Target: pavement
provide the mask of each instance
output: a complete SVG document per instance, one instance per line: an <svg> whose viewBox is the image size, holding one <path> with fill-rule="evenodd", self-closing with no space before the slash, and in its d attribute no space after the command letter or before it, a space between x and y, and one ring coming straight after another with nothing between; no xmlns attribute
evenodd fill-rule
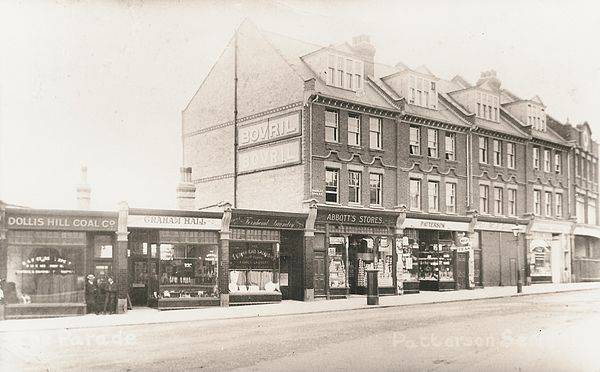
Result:
<svg viewBox="0 0 600 372"><path fill-rule="evenodd" d="M233 319L333 312L367 309L466 301L562 292L600 289L600 282L585 283L539 284L524 286L521 294L516 294L516 286L490 287L467 290L440 292L422 292L418 294L395 296L384 296L380 297L379 305L366 305L366 296L351 296L347 299L325 300L319 300L308 302L285 300L279 303L225 307L212 307L163 311L144 307L136 307L123 314L113 315L100 315L90 314L83 316L52 318L8 320L0 321L0 333L39 330L71 329L183 322L195 321Z"/></svg>

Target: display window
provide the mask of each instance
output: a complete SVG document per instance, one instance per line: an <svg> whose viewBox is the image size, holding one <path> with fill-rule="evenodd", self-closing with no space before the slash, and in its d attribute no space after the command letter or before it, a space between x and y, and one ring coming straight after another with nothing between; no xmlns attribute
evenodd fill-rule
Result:
<svg viewBox="0 0 600 372"><path fill-rule="evenodd" d="M348 275L351 289L351 293L364 294L367 286L367 269L378 269L378 283L379 287L393 287L392 271L393 267L392 252L392 242L386 237L374 237L362 235L350 235L348 238L349 265Z"/></svg>
<svg viewBox="0 0 600 372"><path fill-rule="evenodd" d="M397 260L397 275L398 281L405 282L415 282L419 280L419 245L416 236L416 231L410 229L402 239L398 239L397 246L398 259Z"/></svg>
<svg viewBox="0 0 600 372"><path fill-rule="evenodd" d="M230 241L229 252L230 267L229 274L229 292L280 292L279 273L279 243L248 242Z"/></svg>
<svg viewBox="0 0 600 372"><path fill-rule="evenodd" d="M450 231L418 230L413 236L412 240L413 242L412 246L418 243L419 249L419 280L424 281L451 282L455 281L454 264L454 253L456 250L456 246L455 242L458 238L458 233Z"/></svg>
<svg viewBox="0 0 600 372"><path fill-rule="evenodd" d="M533 243L536 243L531 250L530 260L531 258L530 267L530 272L532 277L549 277L552 275L551 266L551 250L545 241L538 240L534 240Z"/></svg>
<svg viewBox="0 0 600 372"><path fill-rule="evenodd" d="M6 288L4 291L5 301L10 304L19 303L84 303L84 281L86 236L85 232L29 231L10 231L8 235L7 268Z"/></svg>
<svg viewBox="0 0 600 372"><path fill-rule="evenodd" d="M214 245L179 244L163 244L160 244L160 296L163 298L171 298L175 297L184 298L203 297L218 296L217 284L218 269L218 247Z"/></svg>
<svg viewBox="0 0 600 372"><path fill-rule="evenodd" d="M329 284L330 288L348 288L348 280L346 266L347 268L347 245L345 237L330 237L329 240L328 256L329 260Z"/></svg>

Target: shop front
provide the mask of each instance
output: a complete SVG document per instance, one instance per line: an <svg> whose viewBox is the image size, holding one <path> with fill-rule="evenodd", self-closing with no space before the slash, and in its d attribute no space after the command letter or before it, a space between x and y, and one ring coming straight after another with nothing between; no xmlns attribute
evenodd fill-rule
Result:
<svg viewBox="0 0 600 372"><path fill-rule="evenodd" d="M378 277L379 293L383 295L392 295L397 293L396 287L395 230L399 212L363 210L347 208L318 207L316 222L315 226L316 230L314 244L314 283L315 297L338 298L344 298L351 294L366 294L367 288L367 280L366 269L378 269Z"/></svg>
<svg viewBox="0 0 600 372"><path fill-rule="evenodd" d="M128 239L128 249L129 295L131 303L135 306L149 306L161 309L190 308L219 305L218 273L219 232L221 225L221 214L205 212L140 210L131 209L127 217Z"/></svg>
<svg viewBox="0 0 600 372"><path fill-rule="evenodd" d="M567 222L549 221L536 221L532 223L528 236L528 271L531 279L531 283L552 283L569 282L571 278L571 269L570 240L572 224Z"/></svg>
<svg viewBox="0 0 600 372"><path fill-rule="evenodd" d="M85 212L75 211L18 209L6 208L6 255L3 260L6 264L3 275L6 275L3 290L5 298L5 315L6 319L81 315L86 313L85 292L85 279L87 274L95 274L96 278L115 277L115 270L113 258L113 247L115 246L118 214L109 212Z"/></svg>
<svg viewBox="0 0 600 372"><path fill-rule="evenodd" d="M573 281L577 282L600 281L600 227L589 225L576 225L573 232L574 238L574 245L572 261L572 271Z"/></svg>
<svg viewBox="0 0 600 372"><path fill-rule="evenodd" d="M522 283L526 285L526 280L528 268L527 261L528 256L527 251L524 247L525 243L525 237L523 233L526 231L528 220L523 220L513 219L505 221L498 218L488 217L488 220L481 218L475 223L475 229L479 237L478 242L475 252L481 252L477 255L475 265L481 267L479 278L481 285L485 287L492 286L516 286L518 279L518 269L522 277Z"/></svg>
<svg viewBox="0 0 600 372"><path fill-rule="evenodd" d="M279 213L267 211L256 211L233 209L230 225L231 233L229 242L228 279L229 302L231 305L276 302L286 299L303 300L303 233L307 215L292 213Z"/></svg>
<svg viewBox="0 0 600 372"><path fill-rule="evenodd" d="M457 221L435 220L407 217L403 223L402 254L405 259L401 261L408 272L404 276L407 280L403 284L404 290L414 291L418 280L419 290L428 291L442 291L471 288L470 281L473 251L468 231L469 227L468 218L457 217Z"/></svg>

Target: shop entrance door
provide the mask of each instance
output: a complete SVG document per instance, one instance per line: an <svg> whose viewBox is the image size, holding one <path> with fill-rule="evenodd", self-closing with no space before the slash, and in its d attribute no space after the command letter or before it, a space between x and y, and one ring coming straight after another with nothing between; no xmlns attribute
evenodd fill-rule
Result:
<svg viewBox="0 0 600 372"><path fill-rule="evenodd" d="M315 251L314 254L313 264L314 274L314 296L325 296L325 252L321 252Z"/></svg>
<svg viewBox="0 0 600 372"><path fill-rule="evenodd" d="M469 259L469 252L457 252L457 256L456 261L457 262L456 281L457 289L468 289L469 287L468 263Z"/></svg>
<svg viewBox="0 0 600 372"><path fill-rule="evenodd" d="M136 257L130 257L128 261L129 266L130 286L130 298L133 306L156 306L157 293L158 289L158 259L154 250L153 256L147 255ZM152 248L156 250L156 244L152 244Z"/></svg>
<svg viewBox="0 0 600 372"><path fill-rule="evenodd" d="M479 250L475 250L474 253L474 281L475 286L481 287L482 285L481 270L481 251Z"/></svg>

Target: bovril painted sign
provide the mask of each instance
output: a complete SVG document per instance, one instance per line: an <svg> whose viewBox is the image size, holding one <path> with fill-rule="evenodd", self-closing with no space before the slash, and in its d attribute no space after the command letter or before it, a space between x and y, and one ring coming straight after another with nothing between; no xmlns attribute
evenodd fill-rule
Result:
<svg viewBox="0 0 600 372"><path fill-rule="evenodd" d="M9 228L36 230L62 230L113 231L117 231L117 217L81 216L40 215L12 215L7 217L7 223Z"/></svg>
<svg viewBox="0 0 600 372"><path fill-rule="evenodd" d="M286 115L268 119L260 122L241 126L238 129L238 143L241 148L279 140L301 134L301 129L300 112L295 112Z"/></svg>
<svg viewBox="0 0 600 372"><path fill-rule="evenodd" d="M243 149L238 152L238 158L239 162L238 169L238 173L247 173L256 171L276 168L301 163L301 150L300 139L293 139L295 140L279 142L262 146L253 147L249 149Z"/></svg>

